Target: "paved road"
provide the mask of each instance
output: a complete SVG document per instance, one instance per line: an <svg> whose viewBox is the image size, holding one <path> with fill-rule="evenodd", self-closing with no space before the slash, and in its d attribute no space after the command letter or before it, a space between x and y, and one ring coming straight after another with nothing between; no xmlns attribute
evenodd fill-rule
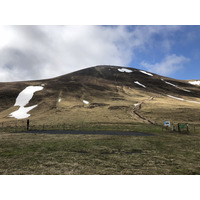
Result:
<svg viewBox="0 0 200 200"><path fill-rule="evenodd" d="M25 133L29 133L46 134L81 134L98 135L116 135L133 136L154 136L154 134L148 133L131 132L114 131L79 131L71 130L73 131L67 130L40 130L36 131L37 130L33 131L29 131Z"/></svg>

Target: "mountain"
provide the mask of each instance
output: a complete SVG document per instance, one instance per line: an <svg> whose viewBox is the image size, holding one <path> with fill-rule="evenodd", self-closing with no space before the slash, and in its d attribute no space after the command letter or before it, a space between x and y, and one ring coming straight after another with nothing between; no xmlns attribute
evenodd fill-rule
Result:
<svg viewBox="0 0 200 200"><path fill-rule="evenodd" d="M36 125L49 124L47 125L70 124L96 123L109 124L125 124L140 123L163 124L164 121L169 120L174 123L182 122L199 123L200 117L200 86L192 84L187 81L173 79L133 68L129 68L118 66L96 66L54 78L44 80L0 83L0 122L7 123L25 123L28 118Z"/></svg>

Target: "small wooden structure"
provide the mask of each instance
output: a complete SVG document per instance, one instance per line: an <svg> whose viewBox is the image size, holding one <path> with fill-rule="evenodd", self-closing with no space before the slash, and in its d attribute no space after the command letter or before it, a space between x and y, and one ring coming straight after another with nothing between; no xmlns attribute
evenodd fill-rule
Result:
<svg viewBox="0 0 200 200"><path fill-rule="evenodd" d="M162 131L165 130L175 132L173 131L177 132L175 131L182 133L189 133L189 124L187 123L178 123L177 125L169 123L171 122L169 121L165 121L163 126L162 127Z"/></svg>
<svg viewBox="0 0 200 200"><path fill-rule="evenodd" d="M189 124L187 123L178 123L177 125L178 129L178 132L187 132L188 134L189 130Z"/></svg>

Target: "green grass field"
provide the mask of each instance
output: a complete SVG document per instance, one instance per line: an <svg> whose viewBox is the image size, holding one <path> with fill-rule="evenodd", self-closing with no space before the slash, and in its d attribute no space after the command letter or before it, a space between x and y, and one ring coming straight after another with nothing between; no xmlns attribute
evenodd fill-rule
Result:
<svg viewBox="0 0 200 200"><path fill-rule="evenodd" d="M157 174L200 174L200 152L199 148L200 140L200 133L189 134L167 133L159 133L154 136L119 136L97 135L67 135L12 133L0 132L0 174L81 174L112 174L116 175L125 174L129 175L142 174L146 175Z"/></svg>

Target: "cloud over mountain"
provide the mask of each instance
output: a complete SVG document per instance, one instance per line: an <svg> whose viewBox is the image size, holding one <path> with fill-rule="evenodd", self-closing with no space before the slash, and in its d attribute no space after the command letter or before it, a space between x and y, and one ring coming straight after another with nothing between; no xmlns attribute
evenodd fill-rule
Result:
<svg viewBox="0 0 200 200"><path fill-rule="evenodd" d="M184 63L188 62L189 60L189 59L183 56L178 56L174 54L173 54L165 57L161 62L153 64L150 64L144 61L140 64L147 69L147 70L152 71L161 75L169 75L174 73L182 68Z"/></svg>
<svg viewBox="0 0 200 200"><path fill-rule="evenodd" d="M92 66L105 64L108 65L112 65L129 66L131 62L137 55L137 51L141 52L148 48L152 48L156 39L155 36L162 33L162 42L163 48L170 49L171 43L166 36L167 33L176 31L181 28L178 26L134 26L134 28L127 26L7 26L0 28L1 39L0 40L0 81L11 81L41 79L54 77Z"/></svg>

